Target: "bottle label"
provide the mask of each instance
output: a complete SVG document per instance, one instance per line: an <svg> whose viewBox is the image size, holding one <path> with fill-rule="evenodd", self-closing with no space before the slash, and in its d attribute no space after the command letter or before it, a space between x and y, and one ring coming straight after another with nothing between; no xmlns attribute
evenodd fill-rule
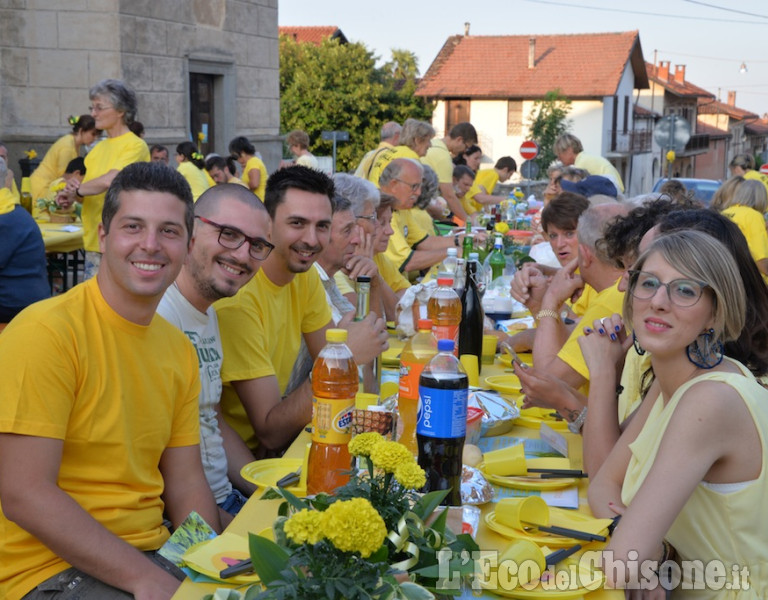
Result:
<svg viewBox="0 0 768 600"><path fill-rule="evenodd" d="M404 398L411 399L418 399L419 391L419 379L425 365L425 363L421 363L409 361L401 361L400 367L399 384L399 395Z"/></svg>
<svg viewBox="0 0 768 600"><path fill-rule="evenodd" d="M459 326L459 324L451 325L439 325L435 324L432 329L436 339L438 340L443 339L449 339L454 341L454 355L458 357Z"/></svg>
<svg viewBox="0 0 768 600"><path fill-rule="evenodd" d="M450 390L419 386L420 397L417 430L417 435L435 438L458 438L465 437L466 431L468 389Z"/></svg>
<svg viewBox="0 0 768 600"><path fill-rule="evenodd" d="M313 397L313 426L312 441L327 444L345 444L349 442L351 437L350 429L355 402L355 398L333 399Z"/></svg>

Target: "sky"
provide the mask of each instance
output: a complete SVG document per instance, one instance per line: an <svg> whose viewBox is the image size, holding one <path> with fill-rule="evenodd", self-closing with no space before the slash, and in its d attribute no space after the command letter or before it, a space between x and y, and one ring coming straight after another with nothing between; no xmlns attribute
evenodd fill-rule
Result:
<svg viewBox="0 0 768 600"><path fill-rule="evenodd" d="M417 55L420 72L424 74L449 36L464 34L464 22L470 22L470 35L510 35L596 33L639 30L644 58L649 62L669 60L672 70L676 64L686 65L686 79L726 101L729 89L736 91L736 106L762 116L768 112L768 5L764 0L706 0L645 0L641 3L621 0L485 0L476 5L467 0L387 0L375 3L364 0L279 0L279 25L336 25L351 42L363 42L383 62L389 59L391 48L408 49ZM739 73L742 62L746 67L746 73Z"/></svg>

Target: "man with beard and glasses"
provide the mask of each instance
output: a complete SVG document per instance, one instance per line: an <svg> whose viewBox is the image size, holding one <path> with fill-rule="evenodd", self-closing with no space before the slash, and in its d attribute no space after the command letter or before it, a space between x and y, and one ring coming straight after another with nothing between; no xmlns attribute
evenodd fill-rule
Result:
<svg viewBox="0 0 768 600"><path fill-rule="evenodd" d="M325 344L325 330L332 325L331 313L318 272L312 267L321 251L329 244L333 214L334 183L327 175L315 170L298 165L279 170L269 177L264 202L271 219L271 240L275 247L254 278L233 297L220 300L216 305L221 332L224 357L222 368L222 410L228 421L258 456L277 451L288 445L311 420L312 392L307 371L297 377L293 371L303 338L313 360ZM338 325L349 330L348 344L359 364L366 364L387 348L386 323L372 313L360 322L351 322L355 313L349 312Z"/></svg>
<svg viewBox="0 0 768 600"><path fill-rule="evenodd" d="M191 248L184 265L174 284L168 288L158 307L158 313L181 330L192 342L197 352L201 385L199 408L201 440L201 455L207 479L221 512L220 517L225 526L238 511L255 488L240 475L241 468L253 460L253 456L239 436L223 418L220 407L222 350L218 321L212 304L219 299L234 296L256 273L273 248L268 240L270 224L269 215L260 200L244 186L224 183L211 188L202 194L195 205L195 222Z"/></svg>

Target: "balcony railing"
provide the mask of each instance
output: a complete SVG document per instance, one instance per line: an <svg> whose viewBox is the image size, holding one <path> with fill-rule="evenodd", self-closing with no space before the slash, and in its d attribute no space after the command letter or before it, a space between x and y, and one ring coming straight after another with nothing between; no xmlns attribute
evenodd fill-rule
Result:
<svg viewBox="0 0 768 600"><path fill-rule="evenodd" d="M698 152L705 151L709 149L709 144L710 138L709 134L693 134L689 140L685 147L685 153L694 152Z"/></svg>
<svg viewBox="0 0 768 600"><path fill-rule="evenodd" d="M610 147L610 152L621 154L636 154L648 152L652 150L652 131L631 131L625 132L622 130L610 130L610 137L611 142Z"/></svg>

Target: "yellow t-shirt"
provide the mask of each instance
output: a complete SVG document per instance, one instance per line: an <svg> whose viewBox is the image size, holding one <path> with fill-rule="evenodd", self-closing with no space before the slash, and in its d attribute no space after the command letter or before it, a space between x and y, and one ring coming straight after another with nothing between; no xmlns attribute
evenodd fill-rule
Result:
<svg viewBox="0 0 768 600"><path fill-rule="evenodd" d="M400 272L404 271L416 245L428 236L427 232L423 230L413 218L412 209L393 211L391 225L394 232L389 240L387 249L385 254L388 258Z"/></svg>
<svg viewBox="0 0 768 600"><path fill-rule="evenodd" d="M745 172L743 176L746 179L756 180L761 182L765 187L768 193L768 176L756 170L750 169Z"/></svg>
<svg viewBox="0 0 768 600"><path fill-rule="evenodd" d="M33 202L39 198L47 196L48 188L53 180L62 176L71 160L77 158L78 154L78 150L75 144L73 134L67 134L56 141L50 148L39 165L31 175L30 180L31 191Z"/></svg>
<svg viewBox="0 0 768 600"><path fill-rule="evenodd" d="M369 179L370 172L374 161L378 156L382 152L386 149L394 148L389 142L381 142L377 148L366 153L355 171L355 176L365 179Z"/></svg>
<svg viewBox="0 0 768 600"><path fill-rule="evenodd" d="M170 535L163 525L163 479L158 465L165 448L197 445L199 441L198 397L200 390L197 357L191 344L181 332L157 315L149 326L141 326L123 319L106 303L94 278L59 296L36 303L19 314L0 335L0 364L4 365L0 386L0 432L63 440L63 447L57 485L106 529L141 551L158 549ZM0 513L0 597L12 600L22 597L40 582L69 567L41 542Z"/></svg>
<svg viewBox="0 0 768 600"><path fill-rule="evenodd" d="M472 186L462 199L462 203L466 211L470 214L482 210L482 205L473 199L478 194L492 194L499 179L499 176L494 167L489 169L482 169L477 172Z"/></svg>
<svg viewBox="0 0 768 600"><path fill-rule="evenodd" d="M207 190L210 186L205 171L197 167L193 162L186 161L179 164L177 168L178 172L183 175L189 184L192 192L193 200L196 202L201 194Z"/></svg>
<svg viewBox="0 0 768 600"><path fill-rule="evenodd" d="M615 284L596 294L593 300L582 317L583 326L591 326L594 320L609 316L615 313L621 314L624 294L618 290L619 279ZM589 373L578 343L578 338L584 335L582 326L577 326L571 333L569 337L559 352L557 356L586 379L589 380Z"/></svg>
<svg viewBox="0 0 768 600"><path fill-rule="evenodd" d="M146 162L150 160L149 149L144 141L130 131L117 137L103 139L89 152L85 159L86 171L83 183L100 177L112 170L122 170L125 166L137 162ZM83 205L81 216L83 224L84 247L86 251L99 252L98 233L98 225L101 221L101 216L106 192L100 194L84 197L81 201Z"/></svg>
<svg viewBox="0 0 768 600"><path fill-rule="evenodd" d="M763 215L756 210L750 207L739 205L733 205L723 210L722 213L737 225L745 237L751 254L753 258L756 262L768 257L768 235L765 222Z"/></svg>
<svg viewBox="0 0 768 600"><path fill-rule="evenodd" d="M237 394L230 382L276 376L281 393L284 393L300 348L303 333L311 333L324 327L331 321L331 313L321 281L315 268L303 273L297 274L289 284L282 286L275 285L261 269L234 297L220 300L215 305L218 317L224 358L221 373L223 385L221 405L226 419L252 449L259 443Z"/></svg>
<svg viewBox="0 0 768 600"><path fill-rule="evenodd" d="M571 304L569 299L566 303L570 305L571 309L576 316L583 317L588 306L593 302L597 295L597 292L590 285L585 283L582 293L579 297L576 302ZM591 324L585 324L584 326L591 326ZM578 274L578 268L576 272Z"/></svg>
<svg viewBox="0 0 768 600"><path fill-rule="evenodd" d="M415 160L419 160L419 155L408 146L399 145L394 147L386 149L377 155L370 170L370 173L368 177L369 181L373 182L379 188L379 178L382 172L391 161L397 158L410 158Z"/></svg>
<svg viewBox="0 0 768 600"><path fill-rule="evenodd" d="M452 184L453 180L453 170L454 166L451 155L444 141L440 139L433 139L429 148L425 156L421 158L421 162L431 167L437 175L439 183L444 184Z"/></svg>
<svg viewBox="0 0 768 600"><path fill-rule="evenodd" d="M346 295L350 293L356 293L355 284L351 279L340 270L335 273L333 278L336 285L342 295Z"/></svg>
<svg viewBox="0 0 768 600"><path fill-rule="evenodd" d="M386 284L396 293L402 290L409 288L411 285L407 278L402 274L388 257L383 253L379 253L374 256L374 261L379 269L379 273Z"/></svg>
<svg viewBox="0 0 768 600"><path fill-rule="evenodd" d="M267 170L265 164L258 157L254 156L247 160L245 167L243 168L242 181L250 188L249 174L251 170L256 169L260 172L260 180L259 187L254 192L263 203L268 176Z"/></svg>

